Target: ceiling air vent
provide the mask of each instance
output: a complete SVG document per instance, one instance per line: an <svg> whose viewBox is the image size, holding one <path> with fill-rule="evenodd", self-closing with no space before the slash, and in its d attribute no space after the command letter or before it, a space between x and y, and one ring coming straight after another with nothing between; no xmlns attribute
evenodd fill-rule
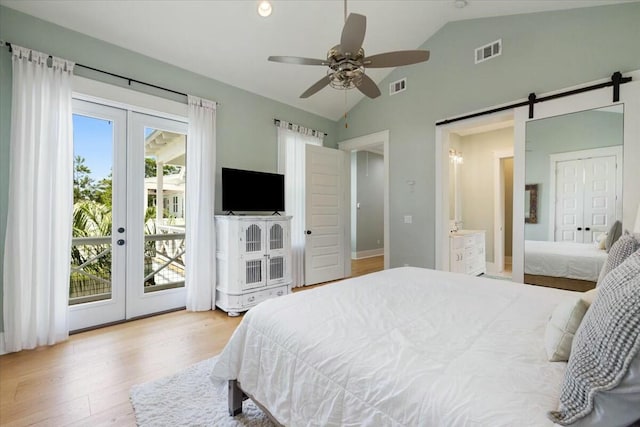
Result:
<svg viewBox="0 0 640 427"><path fill-rule="evenodd" d="M497 56L501 55L502 51L502 40L500 39L493 42L475 49L475 62L476 64L480 63Z"/></svg>
<svg viewBox="0 0 640 427"><path fill-rule="evenodd" d="M389 88L389 94L392 95L406 90L406 78L403 78L403 79L390 83Z"/></svg>

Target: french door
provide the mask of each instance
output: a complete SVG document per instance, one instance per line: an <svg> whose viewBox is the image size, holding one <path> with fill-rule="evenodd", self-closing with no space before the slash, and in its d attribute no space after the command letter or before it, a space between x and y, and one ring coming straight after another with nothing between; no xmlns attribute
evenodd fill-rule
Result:
<svg viewBox="0 0 640 427"><path fill-rule="evenodd" d="M184 271L185 228L184 211L186 185L185 181L186 123L80 100L74 100L74 210L72 257L69 298L71 331L119 321L185 306Z"/></svg>
<svg viewBox="0 0 640 427"><path fill-rule="evenodd" d="M621 168L622 146L613 146L575 152L569 152L551 156L552 168L551 180L553 200L557 201L552 207L552 223L553 231L552 240L585 243L597 241L598 237L609 229L615 220L621 217L620 202L622 198L622 173Z"/></svg>

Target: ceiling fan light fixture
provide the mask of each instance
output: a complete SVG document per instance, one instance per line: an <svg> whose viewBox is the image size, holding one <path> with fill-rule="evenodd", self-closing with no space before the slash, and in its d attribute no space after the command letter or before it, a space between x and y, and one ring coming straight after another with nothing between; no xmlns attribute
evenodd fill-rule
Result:
<svg viewBox="0 0 640 427"><path fill-rule="evenodd" d="M334 72L330 71L328 73L330 79L329 84L332 88L342 90L346 90L355 88L359 86L362 81L364 73L364 67L360 67L355 69L340 69Z"/></svg>
<svg viewBox="0 0 640 427"><path fill-rule="evenodd" d="M258 14L263 17L267 17L271 15L272 11L272 6L269 0L261 0L258 5Z"/></svg>

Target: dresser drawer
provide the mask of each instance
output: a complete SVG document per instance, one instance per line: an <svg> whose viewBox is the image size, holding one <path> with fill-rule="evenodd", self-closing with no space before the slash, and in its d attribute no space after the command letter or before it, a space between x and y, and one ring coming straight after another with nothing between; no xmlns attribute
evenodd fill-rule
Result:
<svg viewBox="0 0 640 427"><path fill-rule="evenodd" d="M241 297L241 303L243 307L252 307L265 300L275 297L284 295L289 294L288 285L284 285L276 288L273 288L260 291L243 294Z"/></svg>

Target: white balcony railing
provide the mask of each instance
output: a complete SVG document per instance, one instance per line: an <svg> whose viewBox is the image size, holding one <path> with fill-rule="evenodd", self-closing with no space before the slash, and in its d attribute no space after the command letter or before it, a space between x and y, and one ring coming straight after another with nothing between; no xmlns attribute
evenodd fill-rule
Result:
<svg viewBox="0 0 640 427"><path fill-rule="evenodd" d="M72 239L72 258L69 293L69 304L71 305L107 299L111 299L112 241L111 235L103 237L81 237ZM146 234L144 238L144 289L145 293L184 286L184 266L185 238L184 227L166 226L158 226L159 234Z"/></svg>

